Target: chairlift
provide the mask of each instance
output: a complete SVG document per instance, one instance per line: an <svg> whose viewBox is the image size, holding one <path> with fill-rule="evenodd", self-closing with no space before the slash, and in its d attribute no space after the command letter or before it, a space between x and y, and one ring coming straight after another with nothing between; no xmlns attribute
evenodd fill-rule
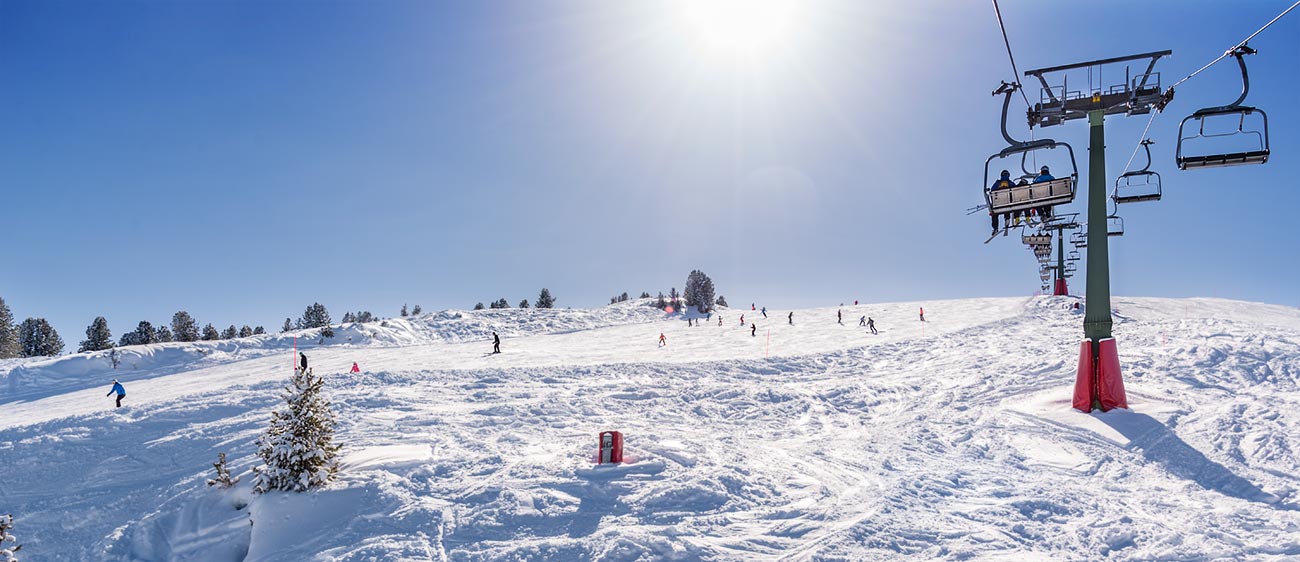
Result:
<svg viewBox="0 0 1300 562"><path fill-rule="evenodd" d="M1256 50L1244 45L1233 48L1231 55L1237 59L1242 77L1242 92L1234 102L1227 105L1200 109L1184 119L1179 128L1179 137L1176 152L1176 163L1181 170L1251 164L1263 164L1267 162L1270 152L1268 134L1268 122L1266 112L1254 107L1241 105L1246 99L1249 89L1249 79L1243 56L1255 54ZM1184 154L1184 142L1208 139L1226 139L1231 137L1254 138L1248 145L1252 149L1195 155ZM1214 121L1237 121L1235 130L1224 132L1206 132L1206 124L1212 117ZM1258 113L1260 118L1258 127L1246 128L1247 118ZM1195 121L1195 134L1184 136L1183 130L1189 121Z"/></svg>
<svg viewBox="0 0 1300 562"><path fill-rule="evenodd" d="M1044 245L1051 245L1051 234L1036 233L1038 234L1028 234L1022 235L1022 242L1027 245L1031 246Z"/></svg>
<svg viewBox="0 0 1300 562"><path fill-rule="evenodd" d="M1162 195L1160 174L1149 170L1152 161L1149 146L1154 143L1149 139L1144 139L1140 144L1145 150L1147 158L1147 164L1139 170L1126 172L1116 179L1115 190L1112 197L1115 203L1119 204L1161 200Z"/></svg>
<svg viewBox="0 0 1300 562"><path fill-rule="evenodd" d="M1001 214L1066 204L1074 200L1078 174L1076 159L1070 145L1050 139L1043 139L1023 142L1013 139L1009 134L1006 126L1008 110L1012 95L1020 85L1004 83L993 95L1005 94L1002 112L1001 133L1010 146L986 159L984 193L990 211L995 214ZM1001 160L1020 155L1021 178L1034 178L1038 175L1028 169L1028 155L1043 150L1052 150L1063 146L1068 154L1072 172L1067 176L1047 181L993 190L994 179L990 174L990 164L995 158Z"/></svg>
<svg viewBox="0 0 1300 562"><path fill-rule="evenodd" d="M1066 259L1071 262L1080 260L1081 258L1080 253L1076 250L1071 250L1068 254Z"/></svg>
<svg viewBox="0 0 1300 562"><path fill-rule="evenodd" d="M1124 221L1120 216L1116 215L1107 216L1107 236L1124 236Z"/></svg>
<svg viewBox="0 0 1300 562"><path fill-rule="evenodd" d="M1064 267L1064 272L1068 274L1074 274L1077 270L1077 265L1073 263L1069 263Z"/></svg>
<svg viewBox="0 0 1300 562"><path fill-rule="evenodd" d="M1086 231L1079 231L1071 234L1069 242L1077 248L1086 248L1087 244L1087 238Z"/></svg>

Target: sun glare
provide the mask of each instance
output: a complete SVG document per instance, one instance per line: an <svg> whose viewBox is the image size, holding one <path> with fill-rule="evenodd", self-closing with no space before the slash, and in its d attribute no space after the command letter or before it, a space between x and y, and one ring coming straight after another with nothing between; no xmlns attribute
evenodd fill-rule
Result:
<svg viewBox="0 0 1300 562"><path fill-rule="evenodd" d="M757 54L780 45L788 39L796 6L792 0L685 0L682 6L687 24L691 27L695 35L711 48L733 54Z"/></svg>

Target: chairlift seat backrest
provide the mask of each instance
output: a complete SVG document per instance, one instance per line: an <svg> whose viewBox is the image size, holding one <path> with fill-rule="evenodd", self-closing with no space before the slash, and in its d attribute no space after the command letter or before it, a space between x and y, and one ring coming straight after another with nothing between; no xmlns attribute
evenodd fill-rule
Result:
<svg viewBox="0 0 1300 562"><path fill-rule="evenodd" d="M1114 200L1117 204L1121 204L1161 200L1162 194L1161 178L1158 173L1144 170L1128 172L1116 179Z"/></svg>
<svg viewBox="0 0 1300 562"><path fill-rule="evenodd" d="M1057 179L1034 184L1014 186L1010 188L999 189L990 191L990 210L996 214L1030 209L1047 206L1063 205L1072 202L1075 196L1074 178L1069 176Z"/></svg>

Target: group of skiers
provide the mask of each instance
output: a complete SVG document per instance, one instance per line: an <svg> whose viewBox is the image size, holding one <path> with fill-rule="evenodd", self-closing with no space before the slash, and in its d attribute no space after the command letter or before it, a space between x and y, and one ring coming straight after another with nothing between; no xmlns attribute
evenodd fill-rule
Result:
<svg viewBox="0 0 1300 562"><path fill-rule="evenodd" d="M1013 218L1015 225L1019 225L1023 221L1028 221L1030 216L1037 216L1041 220L1051 219L1052 213L1051 206L1042 206L1026 210L1012 211L1003 213L1005 229L1013 226ZM999 179L991 186L991 192L1019 186L1031 185L1029 181L1023 178L1013 184L1008 170L1001 170ZM1040 174L1032 180L1034 184L1052 181L1056 179L1050 172L1049 167L1045 165L1040 168ZM991 218L992 228L992 234L996 235L999 230L998 216L990 209L989 213Z"/></svg>

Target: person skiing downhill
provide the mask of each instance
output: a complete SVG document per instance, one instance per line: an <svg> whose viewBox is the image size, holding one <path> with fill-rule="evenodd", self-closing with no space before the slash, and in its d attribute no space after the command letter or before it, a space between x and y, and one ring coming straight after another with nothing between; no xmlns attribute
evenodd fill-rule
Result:
<svg viewBox="0 0 1300 562"><path fill-rule="evenodd" d="M718 326L723 326L723 318L720 314L719 319Z"/></svg>
<svg viewBox="0 0 1300 562"><path fill-rule="evenodd" d="M740 317L740 324L743 326L745 324L744 320L744 316L743 313Z"/></svg>
<svg viewBox="0 0 1300 562"><path fill-rule="evenodd" d="M751 335L752 337L756 337L756 323L751 323Z"/></svg>
<svg viewBox="0 0 1300 562"><path fill-rule="evenodd" d="M793 325L793 312L790 312L788 317L788 321L790 325Z"/></svg>
<svg viewBox="0 0 1300 562"><path fill-rule="evenodd" d="M874 324L874 320L868 317L867 322L867 326L871 331L874 335L878 335L877 329L876 329Z"/></svg>
<svg viewBox="0 0 1300 562"><path fill-rule="evenodd" d="M351 373L359 373L360 371L359 367L357 362L353 362L350 372Z"/></svg>
<svg viewBox="0 0 1300 562"><path fill-rule="evenodd" d="M838 310L837 313L837 322L841 325L843 325L842 318L842 310Z"/></svg>
<svg viewBox="0 0 1300 562"><path fill-rule="evenodd" d="M109 396L117 392L116 407L120 407L122 399L126 396L125 388L116 379L112 379L113 385L110 391L106 396Z"/></svg>
<svg viewBox="0 0 1300 562"><path fill-rule="evenodd" d="M763 317L766 318L767 318L766 309L764 306L761 311Z"/></svg>
<svg viewBox="0 0 1300 562"><path fill-rule="evenodd" d="M666 346L666 338L665 334L661 332L660 336L659 337L659 346L661 347Z"/></svg>
<svg viewBox="0 0 1300 562"><path fill-rule="evenodd" d="M919 311L920 321L924 322L925 320L924 315L924 311L923 307L920 307Z"/></svg>
<svg viewBox="0 0 1300 562"><path fill-rule="evenodd" d="M865 315L861 317L860 318L860 322L859 326L866 326L866 317Z"/></svg>
<svg viewBox="0 0 1300 562"><path fill-rule="evenodd" d="M305 353L300 352L300 369L302 372L306 372L308 367L308 360Z"/></svg>
<svg viewBox="0 0 1300 562"><path fill-rule="evenodd" d="M500 339L497 333L493 330L493 345L494 349L493 354L500 354Z"/></svg>

